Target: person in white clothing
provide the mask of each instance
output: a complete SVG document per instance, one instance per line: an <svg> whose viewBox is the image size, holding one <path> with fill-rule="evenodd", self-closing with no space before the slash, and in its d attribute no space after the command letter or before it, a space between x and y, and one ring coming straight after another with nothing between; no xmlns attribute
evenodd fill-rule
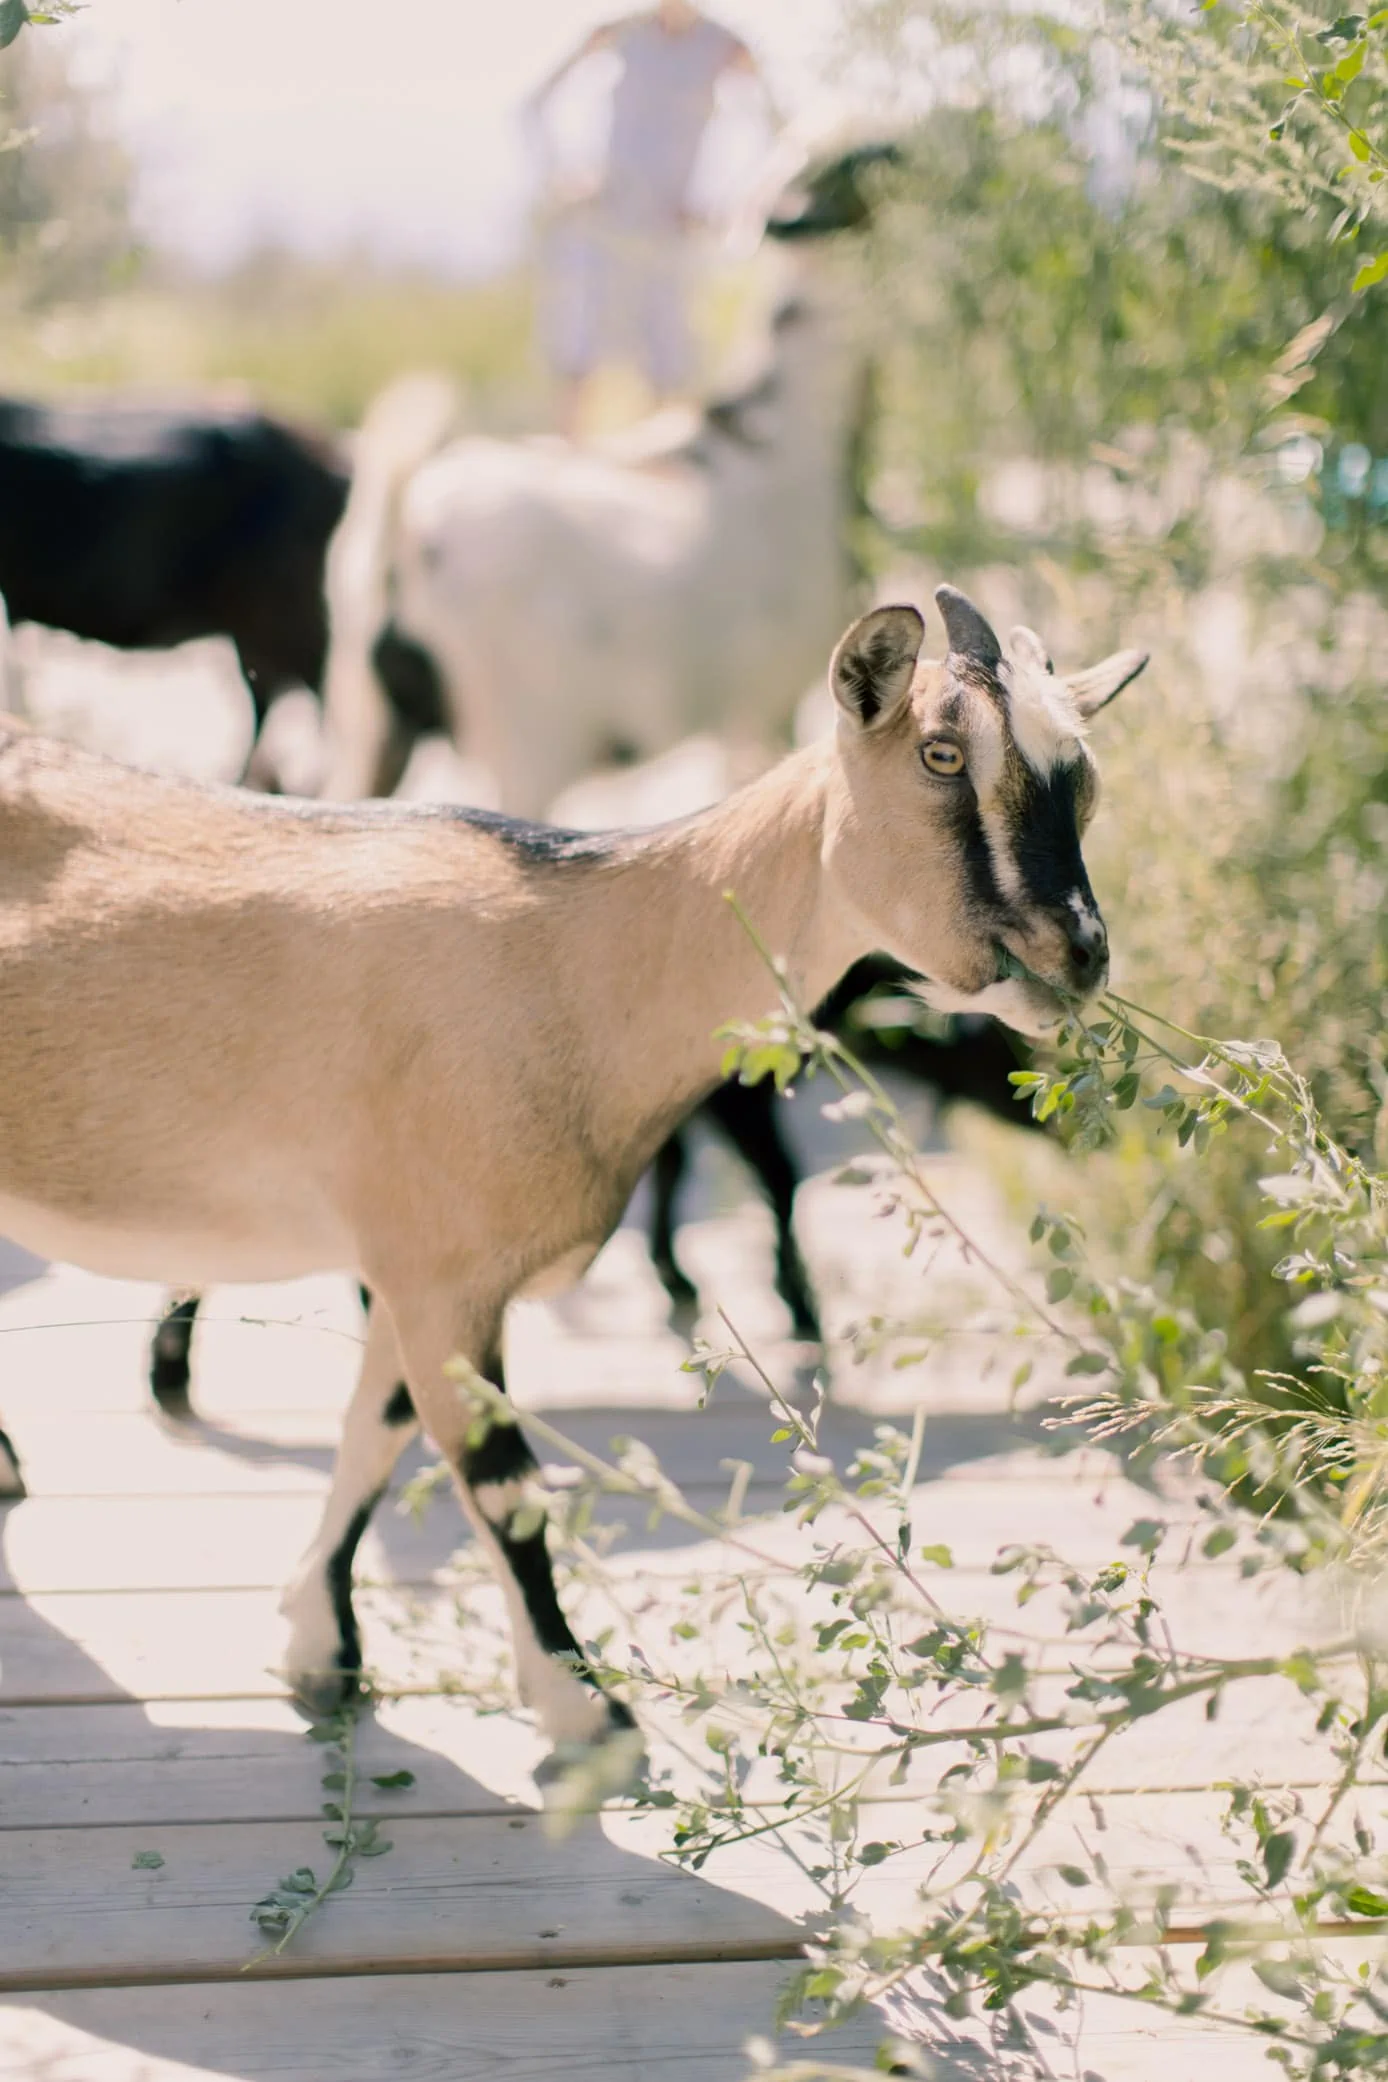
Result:
<svg viewBox="0 0 1388 2082"><path fill-rule="evenodd" d="M610 52L619 62L601 171L588 193L569 197L554 215L545 244L541 313L542 344L563 390L562 420L569 433L577 427L586 379L604 361L628 358L640 368L658 401L685 391L693 369L688 313L689 235L698 221L690 193L700 150L724 78L741 73L761 82L754 57L741 38L685 0L662 0L655 8L600 26L543 82L527 107L540 130L555 91L583 61Z"/></svg>

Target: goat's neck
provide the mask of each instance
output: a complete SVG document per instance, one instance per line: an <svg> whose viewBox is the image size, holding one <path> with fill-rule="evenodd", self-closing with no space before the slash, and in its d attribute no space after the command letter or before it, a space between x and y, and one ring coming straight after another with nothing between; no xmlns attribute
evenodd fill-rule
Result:
<svg viewBox="0 0 1388 2082"><path fill-rule="evenodd" d="M640 1147L642 1162L666 1132L717 1080L722 1047L713 1031L727 1021L760 1019L778 1006L778 983L724 894L730 891L765 947L784 964L796 1000L812 1008L868 945L868 936L827 885L822 862L826 813L834 771L831 746L826 743L792 756L763 778L697 819L641 840L607 888L601 969L591 972L592 1002L604 1037L602 1082L622 1120L611 1123L616 1137Z"/></svg>

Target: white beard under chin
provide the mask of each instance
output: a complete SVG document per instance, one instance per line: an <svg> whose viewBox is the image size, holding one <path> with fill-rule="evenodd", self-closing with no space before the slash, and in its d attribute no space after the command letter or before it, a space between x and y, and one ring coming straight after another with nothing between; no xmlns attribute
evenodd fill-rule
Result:
<svg viewBox="0 0 1388 2082"><path fill-rule="evenodd" d="M1026 1038L1040 1040L1052 1035L1064 1022L1067 1009L1045 985L1028 978L1009 978L989 984L972 995L941 982L928 981L918 988L922 998L933 1010L991 1016Z"/></svg>

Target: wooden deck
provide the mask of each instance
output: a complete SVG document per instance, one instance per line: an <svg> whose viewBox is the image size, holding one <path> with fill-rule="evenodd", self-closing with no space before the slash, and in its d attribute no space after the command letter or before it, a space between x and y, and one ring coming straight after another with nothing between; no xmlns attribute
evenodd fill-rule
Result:
<svg viewBox="0 0 1388 2082"><path fill-rule="evenodd" d="M37 1264L0 1250L0 1408L24 1459L33 1494L0 1518L0 2082L184 2082L211 2075L260 2082L368 2082L368 2078L737 2082L748 2037L764 2033L813 1894L772 1845L746 1848L694 1877L661 1862L663 1819L615 1809L559 1842L537 1820L540 1739L522 1714L479 1712L447 1690L460 1647L439 1578L460 1530L446 1498L418 1524L384 1505L361 1555L368 1659L392 1697L360 1731L363 1766L416 1774L410 1791L371 1793L394 1850L366 1864L279 1959L259 1959L249 1907L284 1872L322 1863L321 1750L306 1739L275 1674L282 1638L275 1597L312 1530L360 1331L345 1281L214 1295L199 1335L199 1425L169 1430L145 1406L142 1354L156 1294ZM774 1497L764 1404L732 1387L702 1416L635 1232L621 1232L574 1303L524 1312L511 1342L514 1393L598 1449L622 1429L646 1436L696 1497L721 1497L730 1458L754 1462L749 1508ZM1005 1594L986 1566L1002 1541L1032 1536L1102 1560L1151 1499L1093 1458L1049 1459L1003 1409L1003 1385L965 1352L934 1380L918 1524L954 1546L958 1566L943 1588L963 1610L989 1609ZM1086 2074L1109 2082L1266 2074L1260 2049L1109 2003L1053 2020L1035 2003L1052 2066L940 2019L940 2077ZM1237 1715L1210 1729L1198 1717L1118 1753L1109 1773L1110 1863L1181 1864L1198 1844L1218 1888L1217 1802L1203 1788L1238 1764L1251 1724ZM857 1196L817 1180L805 1192L804 1225L836 1321L904 1278L900 1260ZM704 1218L685 1235L687 1257L757 1341L780 1329L764 1285L768 1238L757 1210L711 1213L719 1181L706 1161ZM1208 1564L1168 1586L1186 1636L1217 1623L1230 1580ZM632 1575L688 1567L684 1535L668 1525L621 1550ZM918 1385L886 1368L845 1382L860 1405L885 1405ZM1308 1768L1299 1730L1287 1725L1275 1747L1289 1781ZM827 2050L870 2065L872 2019ZM957 1166L956 1197L987 1199L976 1174ZM862 1406L833 1418L840 1435L867 1430Z"/></svg>

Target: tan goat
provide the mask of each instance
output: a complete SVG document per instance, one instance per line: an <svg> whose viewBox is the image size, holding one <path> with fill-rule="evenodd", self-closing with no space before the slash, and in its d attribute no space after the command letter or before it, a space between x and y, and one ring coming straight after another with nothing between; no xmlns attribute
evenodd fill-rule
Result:
<svg viewBox="0 0 1388 2082"><path fill-rule="evenodd" d="M361 1664L350 1594L353 1552L417 1416L457 1472L464 1508L502 1571L524 1692L555 1739L589 1738L630 1718L589 1681L554 1592L544 1531L516 1513L533 1462L518 1429L502 1426L470 1447L468 1402L444 1367L459 1352L500 1384L503 1311L513 1296L578 1272L608 1236L656 1146L719 1076L718 1024L770 1010L775 987L723 898L731 888L813 1005L857 957L880 947L935 980L946 993L1036 1033L1103 981L1108 951L1079 850L1096 791L1083 722L1146 662L1127 652L1069 683L1053 676L1038 638L1018 630L1008 659L971 603L942 587L949 656L917 667L924 623L913 607L877 609L845 634L830 666L839 731L705 814L640 834L576 835L451 808L299 805L141 775L0 724L0 1234L108 1275L201 1285L352 1267L378 1296L323 1523L288 1598L291 1679L311 1706L331 1704ZM999 981L1003 948L1025 964L1029 978Z"/></svg>

